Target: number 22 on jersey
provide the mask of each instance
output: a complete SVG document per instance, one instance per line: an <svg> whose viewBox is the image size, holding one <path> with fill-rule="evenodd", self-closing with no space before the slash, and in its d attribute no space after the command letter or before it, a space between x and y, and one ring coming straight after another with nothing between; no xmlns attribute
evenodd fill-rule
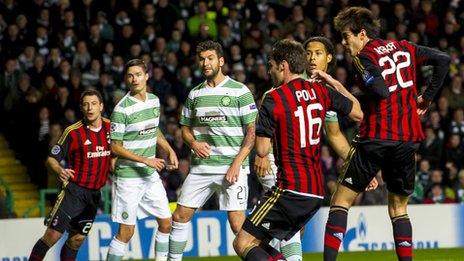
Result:
<svg viewBox="0 0 464 261"><path fill-rule="evenodd" d="M387 84L390 82L395 83L395 81L390 80L386 77L392 74L396 74L396 84L389 86L389 92L393 92L397 89L398 85L402 88L407 88L413 86L413 80L407 80L403 79L404 75L406 77L407 73L406 71L411 64L410 53L402 51L397 51L392 55L393 59L388 56L385 56L379 59L379 65L384 69L381 74ZM394 77L393 75L389 77Z"/></svg>

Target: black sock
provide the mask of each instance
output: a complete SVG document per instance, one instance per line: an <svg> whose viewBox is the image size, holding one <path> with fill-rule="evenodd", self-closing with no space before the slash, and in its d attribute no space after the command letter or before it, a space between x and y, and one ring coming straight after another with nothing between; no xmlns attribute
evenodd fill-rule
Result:
<svg viewBox="0 0 464 261"><path fill-rule="evenodd" d="M273 259L265 250L258 246L255 246L255 247L249 250L245 258L243 259L246 261L272 261Z"/></svg>
<svg viewBox="0 0 464 261"><path fill-rule="evenodd" d="M62 247L61 249L60 256L61 261L72 261L76 260L77 255L78 251L70 248L66 242Z"/></svg>
<svg viewBox="0 0 464 261"><path fill-rule="evenodd" d="M400 216L392 218L393 232L396 253L399 261L412 261L412 228L409 217L406 213L405 215Z"/></svg>
<svg viewBox="0 0 464 261"><path fill-rule="evenodd" d="M50 247L41 240L43 239L39 239L34 246L29 257L29 260L32 261L36 261L43 260L46 254Z"/></svg>
<svg viewBox="0 0 464 261"><path fill-rule="evenodd" d="M326 225L324 240L324 261L331 261L335 260L344 237L346 231L347 221L348 209L338 206L332 206L329 212L329 216Z"/></svg>

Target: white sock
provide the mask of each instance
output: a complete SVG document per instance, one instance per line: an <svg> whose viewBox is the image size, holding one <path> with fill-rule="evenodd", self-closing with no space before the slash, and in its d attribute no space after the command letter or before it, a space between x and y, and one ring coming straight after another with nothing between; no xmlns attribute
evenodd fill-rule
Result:
<svg viewBox="0 0 464 261"><path fill-rule="evenodd" d="M169 260L172 261L178 261L182 260L183 253L186 245L187 244L188 234L188 223L182 223L173 221L172 224L172 228L169 239Z"/></svg>
<svg viewBox="0 0 464 261"><path fill-rule="evenodd" d="M280 250L283 255L286 259L288 261L301 261L303 260L302 255L302 249L300 236L300 232L298 231L292 238L287 241L283 240L281 241L280 246Z"/></svg>
<svg viewBox="0 0 464 261"><path fill-rule="evenodd" d="M158 230L155 237L155 260L158 261L166 261L168 257L169 245L169 240L170 234L161 232Z"/></svg>
<svg viewBox="0 0 464 261"><path fill-rule="evenodd" d="M113 237L112 241L111 241L108 253L107 260L113 261L120 260L121 260L125 253L125 251L127 243L125 243L119 240L115 237Z"/></svg>

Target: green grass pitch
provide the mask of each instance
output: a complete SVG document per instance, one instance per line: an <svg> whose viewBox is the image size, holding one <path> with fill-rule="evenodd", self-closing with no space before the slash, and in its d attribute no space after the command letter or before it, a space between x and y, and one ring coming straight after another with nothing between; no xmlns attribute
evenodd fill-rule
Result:
<svg viewBox="0 0 464 261"><path fill-rule="evenodd" d="M451 249L436 249L418 250L414 250L414 260L427 261L464 261L464 248L455 248ZM380 261L392 261L396 260L396 255L394 251L370 251L366 252L360 252L340 253L338 260L341 261L373 261L371 260ZM199 260L212 261L240 261L241 259L237 257L217 257L188 258L186 257L182 259L185 261L195 261ZM304 260L322 260L322 253L317 253L313 254L304 254Z"/></svg>

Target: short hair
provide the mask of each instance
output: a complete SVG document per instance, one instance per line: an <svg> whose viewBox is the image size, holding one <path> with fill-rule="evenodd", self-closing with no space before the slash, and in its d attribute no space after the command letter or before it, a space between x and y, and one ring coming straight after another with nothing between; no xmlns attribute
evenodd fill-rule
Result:
<svg viewBox="0 0 464 261"><path fill-rule="evenodd" d="M199 43L196 48L196 55L199 56L201 52L211 50L215 51L218 57L219 58L224 56L222 46L217 42L211 40L207 40Z"/></svg>
<svg viewBox="0 0 464 261"><path fill-rule="evenodd" d="M103 103L103 99L101 94L98 90L92 89L87 89L81 94L80 99L80 105L82 105L84 97L89 96L97 96L98 99L100 103Z"/></svg>
<svg viewBox="0 0 464 261"><path fill-rule="evenodd" d="M314 36L316 37L311 37L305 41L304 46L304 48L306 51L309 44L309 43L314 42L318 42L324 45L327 54L328 54L332 55L332 59L330 63L328 65L328 70L333 70L333 67L334 69L336 63L335 54L335 48L332 42L327 37L321 36Z"/></svg>
<svg viewBox="0 0 464 261"><path fill-rule="evenodd" d="M124 70L124 74L126 74L129 68L135 66L141 67L146 74L147 70L147 67L145 63L142 59L140 59L136 58L138 59L133 59L128 61L125 65Z"/></svg>
<svg viewBox="0 0 464 261"><path fill-rule="evenodd" d="M380 30L380 22L375 18L373 14L369 9L362 7L350 7L339 12L334 20L335 29L340 32L347 27L355 34L357 34L363 29L365 30L369 38L377 38L379 34Z"/></svg>
<svg viewBox="0 0 464 261"><path fill-rule="evenodd" d="M306 58L305 51L302 44L294 40L284 39L285 40L280 40L274 43L269 54L269 60L273 60L279 64L284 61L288 62L290 72L296 74L301 74L306 70L307 66L307 62Z"/></svg>

